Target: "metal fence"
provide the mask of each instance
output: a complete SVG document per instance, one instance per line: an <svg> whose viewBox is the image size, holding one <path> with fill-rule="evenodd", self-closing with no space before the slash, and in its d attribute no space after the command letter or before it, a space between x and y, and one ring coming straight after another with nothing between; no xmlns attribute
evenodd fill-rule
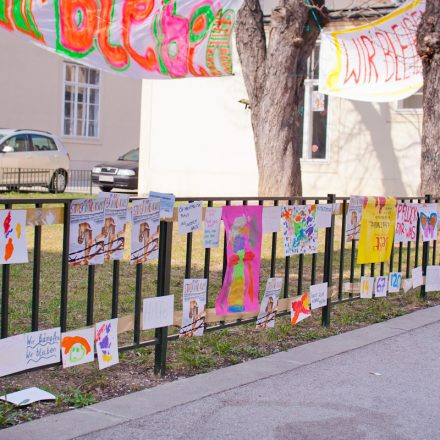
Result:
<svg viewBox="0 0 440 440"><path fill-rule="evenodd" d="M287 257L277 257L281 239L276 232L262 237L271 253L266 265L262 265L262 281L267 277L282 276L284 280L282 296L286 298L302 293L313 283L327 282L332 294L327 306L322 309L322 325L331 326L331 309L339 304L360 299L353 289L345 290L345 283L355 284L367 271L373 277L378 270L380 276L392 271L402 272L409 279L413 267L421 265L425 276L430 254L433 266L437 259L436 241L421 242L420 225L417 229L416 241L394 247L389 262L367 265L356 265L356 240L346 243L344 232L349 199L330 194L326 197L256 198L177 198L176 202L188 202L203 199L204 207L257 204L265 206L276 206L286 204L304 204L341 203L340 215L332 215L331 226L320 233L324 241L323 251L316 254ZM173 293L170 280L179 278L181 287L182 278L203 277L208 279L207 305L217 296L218 290L212 288L212 277L218 276L217 285L224 278L226 269L226 238L224 237L217 252L222 252L222 268L211 268L213 249L204 249L196 255L202 262L195 267L194 234L189 232L185 239L185 250L176 249L177 234L173 229L173 221L160 221L159 255L156 274L150 271L148 282L154 284L156 297ZM71 200L61 199L2 199L0 203L6 209L12 209L17 205L24 206L35 214L49 208L58 212L58 220L54 222L62 225L62 253L59 261L61 278L57 300L60 326L62 333L68 329L69 315L69 276L68 255ZM119 347L121 351L150 346L155 347L154 372L165 374L168 341L178 338L178 333L168 334L168 327L156 329L151 337L144 339L141 327L141 310L145 284L143 274L146 264L136 264L134 271L134 292L124 287L124 294L132 295L132 339ZM29 222L29 213L27 222L34 227L34 246L32 263L32 292L29 292L31 306L29 328L34 331L40 328L39 314L41 309L40 292L42 252L42 229L44 221ZM15 279L11 277L11 265L2 265L1 283L1 339L10 335L9 310L12 304L11 289ZM74 282L78 283L81 275L86 287L86 309L83 325L90 326L95 322L95 277L102 266L89 266L81 272L76 272ZM121 269L126 262L115 261L104 263L111 266L111 278L103 288L111 292L111 309L105 319L121 317L119 303L121 296ZM254 322L256 317L206 324L205 331L209 332ZM417 202L437 202L438 198L427 197L399 197L398 201ZM426 299L425 289L422 285L420 295ZM289 311L283 311L277 315L286 315ZM41 214L32 218L44 218Z"/></svg>
<svg viewBox="0 0 440 440"><path fill-rule="evenodd" d="M59 192L55 183L57 178L55 170L41 169L13 168L0 168L0 188L19 192L25 190ZM92 185L91 170L69 170L67 176L67 184L66 191L71 192L92 193L93 186Z"/></svg>

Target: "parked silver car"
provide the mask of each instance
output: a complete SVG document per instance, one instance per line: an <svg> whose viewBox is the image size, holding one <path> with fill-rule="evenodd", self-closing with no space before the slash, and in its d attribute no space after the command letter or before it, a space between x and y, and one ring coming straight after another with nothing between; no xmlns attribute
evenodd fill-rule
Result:
<svg viewBox="0 0 440 440"><path fill-rule="evenodd" d="M69 156L64 146L58 137L50 133L42 131L21 129L0 129L0 185L5 186L9 189L15 189L25 186L45 186L52 192L64 192L67 185L70 162Z"/></svg>

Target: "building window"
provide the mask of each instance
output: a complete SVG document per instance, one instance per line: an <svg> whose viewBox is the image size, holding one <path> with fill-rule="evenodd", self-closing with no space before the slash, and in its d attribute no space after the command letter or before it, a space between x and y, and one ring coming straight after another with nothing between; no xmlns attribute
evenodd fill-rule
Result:
<svg viewBox="0 0 440 440"><path fill-rule="evenodd" d="M99 134L99 114L100 92L100 73L98 70L89 68L79 65L68 63L64 63L64 92L63 115L63 123L62 132L64 136L98 138Z"/></svg>
<svg viewBox="0 0 440 440"><path fill-rule="evenodd" d="M421 112L423 109L423 89L421 88L415 93L407 98L404 99L397 102L397 110L402 112L409 111L416 111Z"/></svg>
<svg viewBox="0 0 440 440"><path fill-rule="evenodd" d="M307 78L304 83L304 94L303 115L302 136L303 140L302 159L327 159L327 126L328 104L328 96L318 92L319 64L319 45L317 45L309 58L307 66Z"/></svg>

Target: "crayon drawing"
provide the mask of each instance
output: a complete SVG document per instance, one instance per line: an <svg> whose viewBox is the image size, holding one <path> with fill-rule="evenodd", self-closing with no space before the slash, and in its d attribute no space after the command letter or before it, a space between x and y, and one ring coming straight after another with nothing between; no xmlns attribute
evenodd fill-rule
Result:
<svg viewBox="0 0 440 440"><path fill-rule="evenodd" d="M311 316L309 294L306 292L300 296L295 297L291 304L291 322L293 326L305 319Z"/></svg>

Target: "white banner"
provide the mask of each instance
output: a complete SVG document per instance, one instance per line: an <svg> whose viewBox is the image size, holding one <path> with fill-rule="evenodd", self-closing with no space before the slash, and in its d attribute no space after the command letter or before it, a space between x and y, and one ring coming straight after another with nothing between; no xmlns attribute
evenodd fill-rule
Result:
<svg viewBox="0 0 440 440"><path fill-rule="evenodd" d="M419 90L423 86L422 63L417 51L416 42L416 35L418 26L425 8L425 0L408 0L399 8L390 14L371 23L356 28L322 32L320 60L319 92L327 94L360 101L385 102L404 99Z"/></svg>
<svg viewBox="0 0 440 440"><path fill-rule="evenodd" d="M244 0L172 0L166 1L150 0L1 0L0 5L0 28L22 36L51 51L90 66L109 71L120 72L132 77L145 78L174 78L230 75L232 70L231 38L237 11Z"/></svg>

